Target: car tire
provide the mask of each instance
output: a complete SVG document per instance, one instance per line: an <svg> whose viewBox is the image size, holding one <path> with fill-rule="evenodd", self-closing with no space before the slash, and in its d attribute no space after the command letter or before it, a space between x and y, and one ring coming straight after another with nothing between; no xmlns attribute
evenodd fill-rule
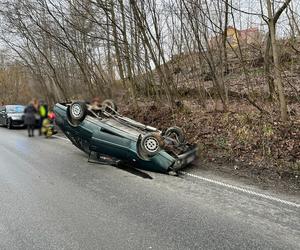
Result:
<svg viewBox="0 0 300 250"><path fill-rule="evenodd" d="M7 127L8 129L12 129L13 128L12 124L12 120L10 119L8 119L7 122Z"/></svg>
<svg viewBox="0 0 300 250"><path fill-rule="evenodd" d="M146 155L148 157L152 157L156 155L161 150L163 145L163 141L160 135L156 133L149 133L145 135L144 135L140 141L138 146L142 155Z"/></svg>
<svg viewBox="0 0 300 250"><path fill-rule="evenodd" d="M84 102L76 101L78 102L73 102L70 106L69 113L70 111L70 117L73 119L71 120L79 121L81 121L80 122L84 120L87 113L87 107L85 102Z"/></svg>
<svg viewBox="0 0 300 250"><path fill-rule="evenodd" d="M106 107L108 107L114 111L118 111L118 108L116 104L113 100L109 99L105 100L104 100L101 105L104 109L105 111Z"/></svg>
<svg viewBox="0 0 300 250"><path fill-rule="evenodd" d="M78 126L85 118L87 114L87 106L85 102L77 101L78 102L74 102L68 107L67 112L67 116L69 124L73 126Z"/></svg>
<svg viewBox="0 0 300 250"><path fill-rule="evenodd" d="M176 126L168 128L164 134L164 136L169 137L173 139L175 139L178 144L182 144L185 143L185 137L182 129Z"/></svg>

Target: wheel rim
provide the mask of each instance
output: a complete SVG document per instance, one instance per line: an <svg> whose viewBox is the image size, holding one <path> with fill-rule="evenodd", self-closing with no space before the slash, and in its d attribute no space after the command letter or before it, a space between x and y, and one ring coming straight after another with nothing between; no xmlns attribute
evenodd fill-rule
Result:
<svg viewBox="0 0 300 250"><path fill-rule="evenodd" d="M147 138L144 143L145 148L150 152L154 152L157 151L158 147L159 149L159 143L157 139L153 137L149 137L151 138Z"/></svg>
<svg viewBox="0 0 300 250"><path fill-rule="evenodd" d="M82 112L81 108L79 104L74 104L71 109L71 114L72 112L73 117L78 118L80 117Z"/></svg>

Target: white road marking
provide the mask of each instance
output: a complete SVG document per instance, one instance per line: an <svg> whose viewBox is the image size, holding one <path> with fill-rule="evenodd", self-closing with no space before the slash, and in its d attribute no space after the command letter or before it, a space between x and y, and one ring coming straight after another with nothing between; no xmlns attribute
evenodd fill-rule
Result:
<svg viewBox="0 0 300 250"><path fill-rule="evenodd" d="M70 142L70 140L66 138L59 136L53 135L54 138L56 138L67 141L68 142Z"/></svg>
<svg viewBox="0 0 300 250"><path fill-rule="evenodd" d="M208 182L225 187L231 189L245 193L259 197L273 201L279 202L284 204L298 208L300 208L300 204L292 202L278 198L268 195L260 193L247 189L236 186L230 184L224 183L220 181L215 180L189 173L181 171L180 172L180 173L185 175L188 176Z"/></svg>
<svg viewBox="0 0 300 250"><path fill-rule="evenodd" d="M300 204L284 200L268 195L260 193L247 189L236 186L219 181L200 176L182 171L178 172L181 174L208 182L221 186L237 191L238 191L252 195L266 199L282 203L286 205L292 206L298 208L300 208ZM66 138L59 136L54 135L53 137L70 142L70 140Z"/></svg>

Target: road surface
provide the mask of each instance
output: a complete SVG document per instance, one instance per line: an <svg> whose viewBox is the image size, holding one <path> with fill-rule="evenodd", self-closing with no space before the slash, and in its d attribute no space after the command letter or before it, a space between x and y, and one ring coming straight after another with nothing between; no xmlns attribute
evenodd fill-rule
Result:
<svg viewBox="0 0 300 250"><path fill-rule="evenodd" d="M0 127L0 249L160 249L300 249L300 207L291 206L202 181L194 181L190 178L181 178L147 172L153 179L145 178L111 166L88 163L85 155L65 140L55 138L45 139L40 137L28 138L25 130L8 130Z"/></svg>

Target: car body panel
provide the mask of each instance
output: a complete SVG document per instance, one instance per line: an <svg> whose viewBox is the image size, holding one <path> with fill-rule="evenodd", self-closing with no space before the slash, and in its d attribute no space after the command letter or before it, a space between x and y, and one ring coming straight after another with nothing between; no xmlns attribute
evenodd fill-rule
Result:
<svg viewBox="0 0 300 250"><path fill-rule="evenodd" d="M136 128L125 125L111 118L98 119L98 118L87 115L85 119L77 126L75 126L69 123L67 113L67 106L63 104L55 104L54 111L56 115L56 123L60 128L72 142L76 146L87 153L96 152L123 160L139 168L160 172L167 172L171 170L173 165L178 165L178 158L171 155L164 150L162 150L148 160L144 160L139 157L137 150L137 141L139 140L139 136L144 133L144 132ZM195 155L194 147L190 152L191 155Z"/></svg>

